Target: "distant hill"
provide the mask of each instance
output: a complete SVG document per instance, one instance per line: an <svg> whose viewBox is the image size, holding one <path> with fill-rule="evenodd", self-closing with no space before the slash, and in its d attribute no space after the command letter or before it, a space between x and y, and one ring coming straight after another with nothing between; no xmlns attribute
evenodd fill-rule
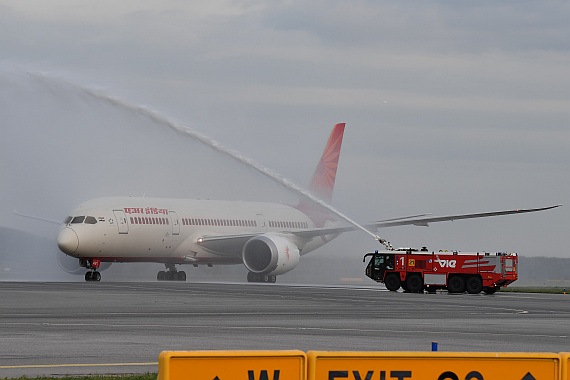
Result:
<svg viewBox="0 0 570 380"><path fill-rule="evenodd" d="M516 286L549 286L570 287L570 258L542 257L521 257L519 259L519 280L513 284Z"/></svg>
<svg viewBox="0 0 570 380"><path fill-rule="evenodd" d="M60 253L54 241L22 231L3 227L0 227L0 280L44 281L55 280L59 279L64 281L66 273L60 269L56 256Z"/></svg>

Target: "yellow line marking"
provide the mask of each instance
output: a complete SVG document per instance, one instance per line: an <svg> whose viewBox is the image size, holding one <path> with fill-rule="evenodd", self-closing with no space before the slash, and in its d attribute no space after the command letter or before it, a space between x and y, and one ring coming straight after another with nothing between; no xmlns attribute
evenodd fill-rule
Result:
<svg viewBox="0 0 570 380"><path fill-rule="evenodd" d="M0 369L15 369L38 368L49 368L72 367L95 367L118 366L145 366L158 365L158 362L142 362L138 363L104 363L82 364L49 364L27 365L20 365L4 366L0 366Z"/></svg>

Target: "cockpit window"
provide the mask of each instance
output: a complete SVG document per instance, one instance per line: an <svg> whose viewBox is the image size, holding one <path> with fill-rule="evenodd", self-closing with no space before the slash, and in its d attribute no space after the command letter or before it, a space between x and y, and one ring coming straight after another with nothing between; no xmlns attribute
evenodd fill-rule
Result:
<svg viewBox="0 0 570 380"><path fill-rule="evenodd" d="M69 224L73 218L72 216L68 216L65 220L64 224Z"/></svg>
<svg viewBox="0 0 570 380"><path fill-rule="evenodd" d="M97 219L96 218L91 216L87 216L85 219L84 223L87 224L95 224L97 223Z"/></svg>
<svg viewBox="0 0 570 380"><path fill-rule="evenodd" d="M75 217L71 220L71 224L78 224L83 223L84 219L85 221L85 216L77 216Z"/></svg>

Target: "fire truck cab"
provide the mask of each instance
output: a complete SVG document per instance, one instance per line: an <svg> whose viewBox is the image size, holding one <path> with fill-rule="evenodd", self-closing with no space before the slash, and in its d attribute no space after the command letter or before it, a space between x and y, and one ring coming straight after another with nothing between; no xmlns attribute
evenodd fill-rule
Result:
<svg viewBox="0 0 570 380"><path fill-rule="evenodd" d="M466 291L471 294L476 294L482 291L488 294L492 294L516 280L517 276L518 256L514 253L492 253L486 252L466 253L442 251L434 252L429 252L425 246L421 250L404 248L393 251L377 251L365 255L363 261L370 257L365 273L370 278L378 282L384 283L387 289L391 291L396 291L401 288L407 292L434 292L439 289L445 289L452 293L462 293Z"/></svg>

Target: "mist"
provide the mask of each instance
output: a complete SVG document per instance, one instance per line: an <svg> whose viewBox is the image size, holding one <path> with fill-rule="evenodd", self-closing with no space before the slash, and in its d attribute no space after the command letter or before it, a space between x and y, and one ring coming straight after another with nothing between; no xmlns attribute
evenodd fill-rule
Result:
<svg viewBox="0 0 570 380"><path fill-rule="evenodd" d="M180 131L174 131L159 120L149 118L148 114L101 97L96 97L80 88L64 81L15 71L0 73L4 139L0 143L1 154L2 200L0 207L1 223L4 228L5 254L19 256L19 260L8 269L14 273L22 273L24 279L61 280L63 271L57 269L58 255L55 240L59 225L17 215L22 214L62 222L72 208L83 201L104 196L137 196L183 198L246 200L262 200L286 203L293 203L299 197L271 178L260 174L258 169L210 147L202 141ZM36 241L30 249L15 249L17 241L32 241ZM55 264L42 266L21 264L51 261ZM14 236L8 231L19 231Z"/></svg>

